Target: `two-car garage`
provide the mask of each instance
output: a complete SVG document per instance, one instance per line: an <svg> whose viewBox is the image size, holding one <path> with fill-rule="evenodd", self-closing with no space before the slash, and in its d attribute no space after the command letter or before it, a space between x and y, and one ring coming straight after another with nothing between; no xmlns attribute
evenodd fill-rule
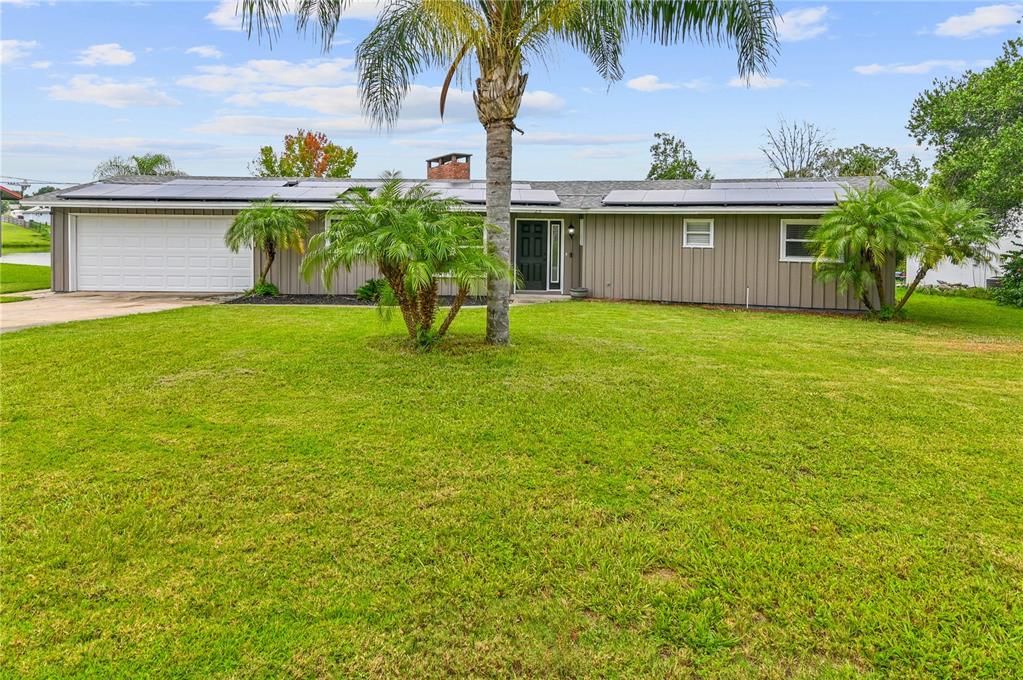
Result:
<svg viewBox="0 0 1023 680"><path fill-rule="evenodd" d="M238 292L251 288L253 280L253 254L249 248L233 254L223 242L232 217L220 215L175 215L71 214L69 218L68 241L69 289L83 291Z"/></svg>

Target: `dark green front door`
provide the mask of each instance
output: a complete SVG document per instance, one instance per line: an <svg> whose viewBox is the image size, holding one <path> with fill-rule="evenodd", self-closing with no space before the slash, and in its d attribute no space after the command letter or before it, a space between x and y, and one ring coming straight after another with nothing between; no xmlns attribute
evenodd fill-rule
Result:
<svg viewBox="0 0 1023 680"><path fill-rule="evenodd" d="M518 288L524 290L547 290L547 221L531 221L521 220L516 223L516 265L522 277L522 281Z"/></svg>

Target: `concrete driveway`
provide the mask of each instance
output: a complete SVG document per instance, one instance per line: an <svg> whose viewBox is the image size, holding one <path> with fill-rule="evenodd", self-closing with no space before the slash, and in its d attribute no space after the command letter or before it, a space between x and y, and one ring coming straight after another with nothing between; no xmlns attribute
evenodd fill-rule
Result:
<svg viewBox="0 0 1023 680"><path fill-rule="evenodd" d="M72 321L106 318L126 315L161 311L190 306L214 304L233 296L221 294L204 294L87 292L55 294L49 291L10 294L32 296L31 300L0 304L0 332L7 332L29 327L62 323Z"/></svg>

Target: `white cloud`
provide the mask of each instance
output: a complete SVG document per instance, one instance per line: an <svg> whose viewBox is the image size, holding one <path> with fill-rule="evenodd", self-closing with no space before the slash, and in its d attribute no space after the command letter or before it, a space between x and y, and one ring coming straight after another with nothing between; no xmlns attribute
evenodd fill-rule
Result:
<svg viewBox="0 0 1023 680"><path fill-rule="evenodd" d="M203 45L199 46L196 46L186 49L186 54L194 54L200 57L207 58L219 58L223 56L221 51L215 47L210 45Z"/></svg>
<svg viewBox="0 0 1023 680"><path fill-rule="evenodd" d="M648 92L677 89L681 88L695 90L703 90L709 87L708 81L704 78L693 79L688 81L676 83L669 83L660 81L659 77L655 75L650 74L631 79L626 82L626 87L639 91Z"/></svg>
<svg viewBox="0 0 1023 680"><path fill-rule="evenodd" d="M215 9L206 15L206 19L223 30L242 31L242 20L240 14L236 12L240 6L240 0L220 0ZM378 14L379 8L377 0L355 0L345 9L342 21L350 19L375 20ZM297 0L288 0L285 4L285 15L293 13Z"/></svg>
<svg viewBox="0 0 1023 680"><path fill-rule="evenodd" d="M5 131L2 143L4 152L29 153L38 153L59 152L63 154L76 153L82 155L89 155L98 152L106 154L127 152L132 153L142 150L157 149L169 152L203 152L219 147L214 143L168 138L148 138L127 136L105 137L81 137L55 131L45 132Z"/></svg>
<svg viewBox="0 0 1023 680"><path fill-rule="evenodd" d="M0 64L9 65L25 57L40 46L37 41L32 41L9 39L0 40Z"/></svg>
<svg viewBox="0 0 1023 680"><path fill-rule="evenodd" d="M31 67L37 69L47 69L51 67L53 62L49 61L35 61L30 64Z"/></svg>
<svg viewBox="0 0 1023 680"><path fill-rule="evenodd" d="M902 63L861 65L854 67L853 71L862 75L895 74L924 74L936 69L945 68L957 70L967 67L967 62L960 60L928 60L922 62L911 64Z"/></svg>
<svg viewBox="0 0 1023 680"><path fill-rule="evenodd" d="M601 147L584 147L574 150L569 153L569 157L573 159L585 160L590 159L604 160L609 159L621 159L635 155L635 150L628 150L616 147Z"/></svg>
<svg viewBox="0 0 1023 680"><path fill-rule="evenodd" d="M155 87L155 82L148 79L129 81L118 81L91 74L74 76L65 84L41 88L49 93L51 99L84 103L92 103L113 108L178 106L180 103Z"/></svg>
<svg viewBox="0 0 1023 680"><path fill-rule="evenodd" d="M239 115L221 115L195 126L191 131L202 133L222 135L243 135L280 136L297 128L314 129L330 134L341 134L357 136L377 135L380 130L369 121L357 116L348 117L313 119L306 116L295 117L285 116ZM403 118L395 130L399 132L414 132L433 129L439 126L438 119L407 119Z"/></svg>
<svg viewBox="0 0 1023 680"><path fill-rule="evenodd" d="M794 9L784 13L775 21L779 40L783 42L794 42L809 39L825 33L828 28L825 22L828 11L827 6Z"/></svg>
<svg viewBox="0 0 1023 680"><path fill-rule="evenodd" d="M729 80L728 85L732 87L755 89L757 90L777 88L788 84L787 79L777 78L772 78L761 75L751 75L748 79L736 77Z"/></svg>
<svg viewBox="0 0 1023 680"><path fill-rule="evenodd" d="M75 64L92 66L99 65L129 65L135 62L135 55L130 51L124 49L117 43L93 45L81 52Z"/></svg>
<svg viewBox="0 0 1023 680"><path fill-rule="evenodd" d="M528 132L515 140L515 144L533 144L582 146L622 144L645 140L650 136L643 134L602 134L543 131L537 132Z"/></svg>
<svg viewBox="0 0 1023 680"><path fill-rule="evenodd" d="M660 81L658 76L652 74L649 74L630 79L626 83L626 87L643 92L652 92L666 90L676 89L680 86L673 84Z"/></svg>
<svg viewBox="0 0 1023 680"><path fill-rule="evenodd" d="M221 0L215 9L206 15L206 19L221 29L225 30L242 31L242 26L241 18L236 13L239 3L235 0Z"/></svg>
<svg viewBox="0 0 1023 680"><path fill-rule="evenodd" d="M934 31L936 35L948 37L967 38L998 33L1006 27L1015 24L1023 14L1023 4L999 4L975 8L970 14L952 16L937 25Z"/></svg>
<svg viewBox="0 0 1023 680"><path fill-rule="evenodd" d="M527 112L537 113L542 112L558 112L564 108L565 102L561 97L551 92L542 90L534 90L525 92L522 98L522 109Z"/></svg>
<svg viewBox="0 0 1023 680"><path fill-rule="evenodd" d="M252 91L256 86L265 88L326 86L354 82L355 74L350 68L354 62L350 59L310 60L299 62L292 62L284 60L251 60L237 66L215 65L197 67L198 75L187 76L179 79L178 84L210 92Z"/></svg>

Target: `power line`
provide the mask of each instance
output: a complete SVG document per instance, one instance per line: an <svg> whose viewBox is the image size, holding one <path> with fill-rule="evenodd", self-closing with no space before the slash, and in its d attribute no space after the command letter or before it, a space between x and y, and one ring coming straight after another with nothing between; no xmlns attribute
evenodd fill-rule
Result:
<svg viewBox="0 0 1023 680"><path fill-rule="evenodd" d="M23 184L34 185L38 184L47 185L73 185L81 183L80 181L64 182L60 181L32 179L9 176L0 176L0 181L12 184Z"/></svg>

